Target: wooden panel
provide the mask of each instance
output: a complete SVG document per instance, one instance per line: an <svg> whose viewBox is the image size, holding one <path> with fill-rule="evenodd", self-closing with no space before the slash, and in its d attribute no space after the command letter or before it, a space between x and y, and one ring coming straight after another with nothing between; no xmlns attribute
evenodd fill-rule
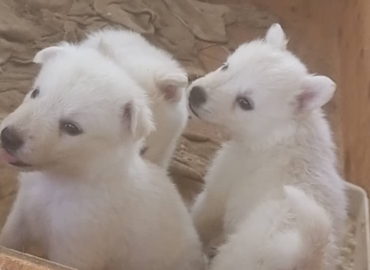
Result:
<svg viewBox="0 0 370 270"><path fill-rule="evenodd" d="M56 270L74 270L71 268L63 267L32 256L20 253L0 247L0 269L3 270L47 270L51 269Z"/></svg>
<svg viewBox="0 0 370 270"><path fill-rule="evenodd" d="M340 80L342 90L340 104L341 108L340 115L343 125L343 130L345 161L345 171L347 176L351 181L364 187L370 195L370 182L369 178L370 174L370 50L370 2L367 0L354 0L352 1L346 1L345 12L342 18L343 21L340 44L341 49L340 54L341 59Z"/></svg>

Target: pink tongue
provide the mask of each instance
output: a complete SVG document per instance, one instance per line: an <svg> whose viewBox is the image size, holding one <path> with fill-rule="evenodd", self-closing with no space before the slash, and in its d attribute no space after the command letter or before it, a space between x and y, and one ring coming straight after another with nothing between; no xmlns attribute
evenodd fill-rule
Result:
<svg viewBox="0 0 370 270"><path fill-rule="evenodd" d="M13 156L8 153L3 149L0 149L0 155L1 159L2 159L8 163L16 163L17 161L17 159Z"/></svg>

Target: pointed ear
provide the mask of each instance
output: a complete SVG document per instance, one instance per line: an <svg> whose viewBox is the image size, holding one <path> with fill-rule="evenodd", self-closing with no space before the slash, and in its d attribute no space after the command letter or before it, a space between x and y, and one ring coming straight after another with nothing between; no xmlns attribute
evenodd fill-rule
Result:
<svg viewBox="0 0 370 270"><path fill-rule="evenodd" d="M110 46L102 39L99 41L98 48L97 48L100 53L109 58L114 59L114 56L113 51L112 51Z"/></svg>
<svg viewBox="0 0 370 270"><path fill-rule="evenodd" d="M171 73L159 78L157 82L158 87L161 93L160 93L164 98L167 101L171 103L176 103L180 101L182 97L185 88L187 87L188 83L188 78L186 74L180 73Z"/></svg>
<svg viewBox="0 0 370 270"><path fill-rule="evenodd" d="M124 105L124 120L129 128L130 132L135 140L137 141L148 136L151 132L155 130L154 122L152 120L152 113L151 111L144 101L137 100L133 100Z"/></svg>
<svg viewBox="0 0 370 270"><path fill-rule="evenodd" d="M65 49L65 48L58 46L54 46L50 47L43 49L37 53L36 54L34 57L33 62L38 64L42 64L46 61L54 57L58 54L63 52Z"/></svg>
<svg viewBox="0 0 370 270"><path fill-rule="evenodd" d="M275 47L280 49L285 50L287 45L288 41L284 32L280 24L276 23L272 25L271 25L266 34L265 39L266 43L267 43Z"/></svg>
<svg viewBox="0 0 370 270"><path fill-rule="evenodd" d="M301 112L311 111L320 108L330 101L336 89L336 84L329 78L325 76L320 76L308 75L303 81L301 85L301 90L299 94L296 98L297 110Z"/></svg>

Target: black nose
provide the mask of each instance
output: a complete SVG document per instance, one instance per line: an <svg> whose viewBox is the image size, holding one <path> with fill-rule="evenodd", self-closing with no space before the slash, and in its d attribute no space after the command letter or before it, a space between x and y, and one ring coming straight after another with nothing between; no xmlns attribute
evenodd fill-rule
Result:
<svg viewBox="0 0 370 270"><path fill-rule="evenodd" d="M17 132L13 129L9 127L7 127L3 129L1 133L1 139L2 147L6 150L14 151L17 150L23 145L23 141Z"/></svg>
<svg viewBox="0 0 370 270"><path fill-rule="evenodd" d="M192 106L197 107L201 105L206 102L207 98L207 95L205 91L202 87L198 86L195 86L191 89L189 97L189 102L190 102Z"/></svg>

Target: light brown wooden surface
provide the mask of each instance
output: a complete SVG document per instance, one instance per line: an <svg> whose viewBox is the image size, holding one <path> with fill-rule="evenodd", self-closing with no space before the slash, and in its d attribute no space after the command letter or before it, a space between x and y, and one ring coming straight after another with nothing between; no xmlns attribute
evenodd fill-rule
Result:
<svg viewBox="0 0 370 270"><path fill-rule="evenodd" d="M346 3L343 18L343 25L341 33L340 48L341 63L340 74L341 95L340 106L340 117L343 124L343 130L345 161L345 170L347 178L352 182L361 185L370 195L370 2L366 0L356 0L352 1L343 1Z"/></svg>
<svg viewBox="0 0 370 270"><path fill-rule="evenodd" d="M51 269L58 270L74 270L71 268L63 267L59 265L28 255L5 249L0 247L0 270L47 270Z"/></svg>

